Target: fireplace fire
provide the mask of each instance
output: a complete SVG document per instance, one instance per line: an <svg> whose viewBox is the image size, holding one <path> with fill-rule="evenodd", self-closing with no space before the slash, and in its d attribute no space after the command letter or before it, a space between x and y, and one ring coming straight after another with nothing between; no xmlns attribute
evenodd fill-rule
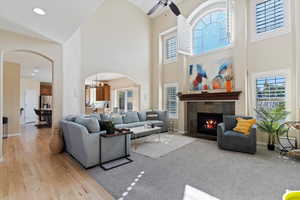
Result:
<svg viewBox="0 0 300 200"><path fill-rule="evenodd" d="M204 134L214 136L218 135L217 134L217 128L218 124L223 122L223 114L217 113L198 113L198 125L197 123L198 129L198 133L200 134Z"/></svg>
<svg viewBox="0 0 300 200"><path fill-rule="evenodd" d="M217 127L217 121L215 120L206 120L206 122L204 126L205 126L205 128L209 129L213 129Z"/></svg>

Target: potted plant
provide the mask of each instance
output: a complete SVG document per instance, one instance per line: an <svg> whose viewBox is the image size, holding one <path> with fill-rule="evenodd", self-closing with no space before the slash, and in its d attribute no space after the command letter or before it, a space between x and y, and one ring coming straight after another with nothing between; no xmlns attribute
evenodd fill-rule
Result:
<svg viewBox="0 0 300 200"><path fill-rule="evenodd" d="M283 134L287 131L286 128L280 128L280 126L284 121L288 115L290 113L286 111L284 104L278 104L278 106L271 108L260 107L259 109L255 109L258 118L257 123L257 125L258 129L268 134L268 149L270 150L274 150L275 148L275 138L276 134L282 135Z"/></svg>

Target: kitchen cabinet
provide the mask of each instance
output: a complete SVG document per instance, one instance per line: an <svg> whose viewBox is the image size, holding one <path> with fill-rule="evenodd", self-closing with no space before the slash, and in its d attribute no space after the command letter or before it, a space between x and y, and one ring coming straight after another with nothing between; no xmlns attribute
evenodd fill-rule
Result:
<svg viewBox="0 0 300 200"><path fill-rule="evenodd" d="M101 85L96 88L96 101L110 101L110 91L111 87L107 84L104 84L102 87Z"/></svg>

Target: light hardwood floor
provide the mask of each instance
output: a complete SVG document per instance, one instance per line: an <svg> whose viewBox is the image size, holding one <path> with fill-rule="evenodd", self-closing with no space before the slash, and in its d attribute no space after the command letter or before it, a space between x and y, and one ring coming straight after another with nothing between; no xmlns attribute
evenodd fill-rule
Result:
<svg viewBox="0 0 300 200"><path fill-rule="evenodd" d="M51 130L49 129L37 129L34 127L27 127L23 129L22 136L13 137L9 138L4 141L4 161L0 163L0 200L57 200L55 199L63 200L113 200L114 198L90 177L81 166L73 160L66 154L52 155L49 150L48 143L50 138Z"/></svg>

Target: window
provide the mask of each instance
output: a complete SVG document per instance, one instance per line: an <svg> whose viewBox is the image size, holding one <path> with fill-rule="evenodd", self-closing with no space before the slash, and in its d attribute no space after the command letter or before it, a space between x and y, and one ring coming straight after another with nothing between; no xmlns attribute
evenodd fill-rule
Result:
<svg viewBox="0 0 300 200"><path fill-rule="evenodd" d="M168 112L170 118L177 119L178 117L178 100L177 96L178 90L178 85L176 84L165 84L165 108Z"/></svg>
<svg viewBox="0 0 300 200"><path fill-rule="evenodd" d="M251 37L252 41L264 39L285 34L290 32L290 0L250 0L251 16L250 18L251 22Z"/></svg>
<svg viewBox="0 0 300 200"><path fill-rule="evenodd" d="M256 33L258 34L274 30L280 28L284 27L284 7L283 0L269 0L256 4Z"/></svg>
<svg viewBox="0 0 300 200"><path fill-rule="evenodd" d="M287 108L289 107L288 102L288 74L287 72L279 71L280 72L266 73L256 75L254 80L255 86L255 96L256 100L255 103L255 107L258 109L262 107L267 108L273 108L281 104L282 105L286 106Z"/></svg>
<svg viewBox="0 0 300 200"><path fill-rule="evenodd" d="M200 54L213 50L226 47L230 44L230 39L228 31L227 14L228 13L224 10L218 10L209 13L199 19L195 25L193 29L193 53L196 54Z"/></svg>
<svg viewBox="0 0 300 200"><path fill-rule="evenodd" d="M116 91L116 100L117 106L116 106L119 112L126 112L136 110L138 106L136 100L137 102L137 95L134 91L134 89L120 89Z"/></svg>
<svg viewBox="0 0 300 200"><path fill-rule="evenodd" d="M164 58L166 64L167 63L175 61L177 57L177 39L176 35L172 35L170 36L165 38L165 57L164 55L165 59Z"/></svg>

